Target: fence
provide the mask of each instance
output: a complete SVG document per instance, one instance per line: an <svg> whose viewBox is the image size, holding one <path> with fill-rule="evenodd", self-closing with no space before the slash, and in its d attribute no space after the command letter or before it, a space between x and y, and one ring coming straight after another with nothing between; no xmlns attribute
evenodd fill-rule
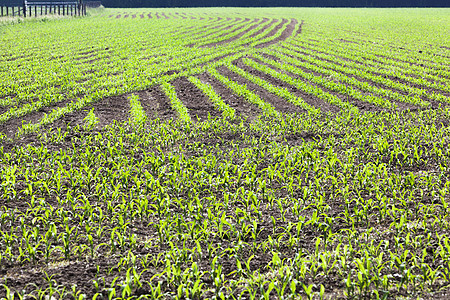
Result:
<svg viewBox="0 0 450 300"><path fill-rule="evenodd" d="M66 16L79 16L86 15L86 4L81 0L69 0L47 1L30 0L18 1L10 0L7 5L0 5L0 16L20 16L24 17L41 15L56 14Z"/></svg>

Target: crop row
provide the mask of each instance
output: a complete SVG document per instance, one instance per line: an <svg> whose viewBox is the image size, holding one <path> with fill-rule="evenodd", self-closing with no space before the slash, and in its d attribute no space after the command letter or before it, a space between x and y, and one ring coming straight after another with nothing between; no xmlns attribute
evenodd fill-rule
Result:
<svg viewBox="0 0 450 300"><path fill-rule="evenodd" d="M273 9L202 9L178 10L110 10L85 18L17 24L0 28L0 96L4 134L25 119L14 138L0 138L0 298L15 299L353 299L438 298L450 288L449 191L449 118L448 97L445 49L433 55L420 49L436 49L449 38L438 35L449 25L435 26L428 40L408 43L402 35L397 42L391 38L399 22L416 25L419 10L385 10ZM445 11L434 10L421 16L428 29L445 18ZM424 33L420 25L403 32L409 40ZM132 18L151 11L152 19Z"/></svg>
<svg viewBox="0 0 450 300"><path fill-rule="evenodd" d="M281 58L294 66L303 68L305 70L320 74L322 77L326 76L353 88L353 87L365 92L369 92L374 95L378 96L380 103L384 101L382 100L388 98L401 102L414 104L422 107L426 107L430 105L430 103L421 99L427 92L426 90L422 90L407 86L400 83L394 83L380 76L377 77L369 75L365 75L363 71L357 70L345 72L341 70L330 70L331 67L329 63L317 62L311 58L311 63L299 61L295 55L295 52L282 50L282 55L278 52L271 53L276 57ZM448 101L448 97L438 94L427 95L430 99L435 100ZM404 94L390 89L382 88L375 86L373 82L382 84L397 89L409 94ZM346 75L345 73L350 73L350 75L357 75L363 78L362 79L355 77ZM365 80L371 80L372 82L368 82ZM303 59L307 61L308 59Z"/></svg>
<svg viewBox="0 0 450 300"><path fill-rule="evenodd" d="M449 241L444 233L449 227L443 214L449 209L445 200L449 185L431 173L399 175L389 169L418 163L421 159L428 159L427 164L449 166L446 153L439 154L448 129L437 129L425 120L446 117L437 111L409 117L384 115L360 116L353 120L341 117L311 123L305 118L287 118L283 126L277 118L262 120L253 127L267 143L266 149L246 129L222 120L214 124L216 134L232 130L246 137L241 143L227 142L233 151L210 148L198 144L198 139L212 134L193 124L188 130L182 123L166 124L148 120L151 130L113 126L105 131L73 139L77 146L65 152L53 152L42 146L17 149L1 156L1 164L12 166L2 171L2 212L0 220L2 262L13 265L22 264L29 266L46 262L90 259L97 262L106 254L110 263L99 269L90 284L91 294L105 294L114 297L130 297L141 287L159 297L180 295L179 286L183 295L231 295L235 289L259 295L269 294L306 296L319 295L320 289L314 289L313 283L322 285L324 293L330 289L329 280L340 280L347 297L364 297L376 292L381 296L427 289L449 277L448 266L437 261L447 261L450 254ZM318 139L295 151L270 141L281 132L306 130L324 132L338 129L345 135L343 139ZM375 143L381 130L385 133L387 148L379 141L380 154L394 157L380 165L374 153L367 153L366 142ZM73 292L58 285L59 276L54 276L40 292L47 296ZM428 158L416 146L425 142L437 145ZM24 197L32 197L25 211L15 211L12 207ZM423 200L416 204L410 191L421 189ZM62 143L66 137L53 134L47 137L55 143ZM266 266L256 265L257 256L268 257ZM132 110L140 111L137 97L131 97ZM37 295L40 291L29 285L23 293ZM337 212L327 198L343 202ZM373 193L373 199L361 194L362 189ZM183 155L184 151L198 153L200 157ZM427 204L429 197L437 197L435 204ZM357 146L338 155L349 144ZM388 116L391 127L382 127ZM114 281L106 274L120 274ZM223 269L226 263L233 266L232 270ZM426 123L416 125L417 117ZM272 288L267 281L278 282ZM217 192L226 191L222 198ZM361 234L352 228L361 228Z"/></svg>
<svg viewBox="0 0 450 300"><path fill-rule="evenodd" d="M423 65L413 63L409 63L395 60L395 58L381 57L372 51L366 51L355 49L348 50L348 48L338 44L333 44L333 48L327 45L324 46L316 42L307 41L301 45L309 49L317 51L320 53L322 52L347 59L354 60L361 64L378 67L382 70L385 70L394 76L398 74L404 74L408 76L408 80L414 80L415 74L420 74L423 78L441 83L445 81L450 75L442 66L436 69L430 69ZM352 54L348 54L350 50Z"/></svg>

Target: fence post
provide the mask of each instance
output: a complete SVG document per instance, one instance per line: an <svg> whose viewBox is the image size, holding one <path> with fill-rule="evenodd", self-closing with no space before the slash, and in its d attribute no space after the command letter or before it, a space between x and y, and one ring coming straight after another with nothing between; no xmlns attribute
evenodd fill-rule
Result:
<svg viewBox="0 0 450 300"><path fill-rule="evenodd" d="M26 17L27 11L27 1L25 0L23 4L23 16Z"/></svg>

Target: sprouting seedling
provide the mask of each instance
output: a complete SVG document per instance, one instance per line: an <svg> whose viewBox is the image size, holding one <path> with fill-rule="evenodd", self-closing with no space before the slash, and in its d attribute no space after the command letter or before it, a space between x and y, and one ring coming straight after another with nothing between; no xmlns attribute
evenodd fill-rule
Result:
<svg viewBox="0 0 450 300"><path fill-rule="evenodd" d="M139 96L134 94L129 97L131 109L130 108L131 119L131 123L135 125L138 128L142 128L145 123L147 119L147 116L139 100Z"/></svg>
<svg viewBox="0 0 450 300"><path fill-rule="evenodd" d="M84 127L83 125L84 130L89 131L95 128L95 126L99 123L99 119L96 116L94 112L94 108L92 108L84 119Z"/></svg>

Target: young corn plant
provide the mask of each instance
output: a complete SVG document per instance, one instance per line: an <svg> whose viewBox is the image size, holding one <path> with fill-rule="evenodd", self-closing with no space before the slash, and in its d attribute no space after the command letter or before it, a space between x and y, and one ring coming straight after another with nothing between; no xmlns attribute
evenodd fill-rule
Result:
<svg viewBox="0 0 450 300"><path fill-rule="evenodd" d="M97 118L94 112L94 108L92 108L84 119L84 124L83 126L84 130L89 131L90 131L95 128L99 121L98 116Z"/></svg>

